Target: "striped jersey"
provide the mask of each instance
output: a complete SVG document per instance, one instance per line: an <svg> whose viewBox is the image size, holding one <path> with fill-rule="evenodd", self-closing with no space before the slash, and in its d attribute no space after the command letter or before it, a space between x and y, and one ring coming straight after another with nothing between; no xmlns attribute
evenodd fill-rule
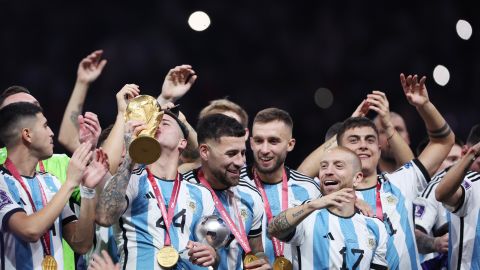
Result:
<svg viewBox="0 0 480 270"><path fill-rule="evenodd" d="M33 242L24 241L10 232L8 226L9 218L16 212L22 211L29 215L34 214L33 209L27 194L19 182L4 168L0 166L0 232L1 236L0 249L0 269L41 269L41 263L44 257L44 251L40 240ZM31 195L37 211L40 211L43 207L41 187L45 194L47 202L50 202L55 194L60 189L60 183L56 177L48 173L43 173L37 172L34 177L29 177L21 176L27 187L28 191ZM50 247L52 255L55 259L59 269L63 269L62 227L70 222L75 222L77 218L69 207L65 205L64 209L51 228L48 232L50 235Z"/></svg>
<svg viewBox="0 0 480 270"><path fill-rule="evenodd" d="M448 170L448 169L443 170L434 176L421 195L414 200L414 219L416 228L433 237L434 233L438 234L439 233L443 235L444 233L448 232L448 228L447 217L448 213L443 205L435 199L435 191L438 185ZM419 254L422 263L440 255L438 252L427 254Z"/></svg>
<svg viewBox="0 0 480 270"><path fill-rule="evenodd" d="M364 216L355 212L351 217L341 217L334 214L327 209L321 209L313 212L296 227L295 232L287 242L299 247L299 264L297 269L313 269L318 270L341 269L387 269L386 253L387 249L387 244L389 236L381 221L377 219Z"/></svg>
<svg viewBox="0 0 480 270"><path fill-rule="evenodd" d="M380 198L383 215L383 222L388 233L391 236L387 244L387 259L390 269L421 269L418 256L414 231L413 210L413 202L425 188L430 178L427 171L418 159L414 159L401 167L393 173L384 173L379 175L378 183L381 185L380 190ZM357 197L367 202L375 214L377 202L376 192L377 186L365 189L357 189Z"/></svg>
<svg viewBox="0 0 480 270"><path fill-rule="evenodd" d="M478 195L480 191L480 173L469 171L465 176L461 185L464 195L459 206L455 209L446 206L445 208L453 214L448 215L450 224L449 229L449 269L480 269L480 198Z"/></svg>
<svg viewBox="0 0 480 270"><path fill-rule="evenodd" d="M292 205L295 201L304 201L317 198L321 196L320 189L318 185L313 179L285 166L286 175L288 180L288 205ZM272 214L274 217L282 211L281 207L282 191L282 182L274 184L263 183L264 188L271 208ZM272 240L267 237L267 230L268 226L267 219L267 215L264 215L262 222L262 226L263 230L262 235L262 239L264 247L264 251L271 263L275 261L275 257ZM284 249L284 257L291 261L294 265L298 263L296 254L299 247L288 244L285 244ZM247 182L254 186L255 184L252 172L252 167L248 166L243 168L240 175L242 180Z"/></svg>
<svg viewBox="0 0 480 270"><path fill-rule="evenodd" d="M231 187L226 190L217 190L215 191L225 209L234 222L238 227L239 221L235 212L233 204L229 203L233 200L237 203L240 219L243 224L248 238L259 237L262 233L262 220L264 212L263 202L259 193L251 183L244 181L240 181L239 185ZM244 253L243 249L231 233L230 238L226 246L217 250L220 260L218 269L227 270L231 270L235 269L239 270L243 269L243 261ZM183 178L194 183L199 183L198 176L198 169L186 173ZM215 214L221 216L216 208L215 210Z"/></svg>
<svg viewBox="0 0 480 270"><path fill-rule="evenodd" d="M145 167L140 167L133 170L126 192L127 208L113 228L120 256L120 264L123 269L140 269L144 270L153 269L161 269L156 259L156 254L164 245L166 233L165 224L152 187L148 179ZM196 241L193 234L196 223L203 216L212 215L214 208L213 201L208 190L204 187L181 180L178 198L172 222L170 228L170 235L172 247L179 251L185 249L189 240ZM173 188L174 181L154 178L164 198L167 211ZM190 263L186 257L181 256L179 261L173 269L205 269Z"/></svg>

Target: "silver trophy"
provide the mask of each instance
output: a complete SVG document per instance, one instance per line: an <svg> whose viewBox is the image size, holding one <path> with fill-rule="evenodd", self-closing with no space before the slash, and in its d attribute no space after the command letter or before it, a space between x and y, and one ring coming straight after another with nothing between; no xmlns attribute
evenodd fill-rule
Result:
<svg viewBox="0 0 480 270"><path fill-rule="evenodd" d="M229 239L230 234L230 230L224 220L216 215L211 215L202 217L198 222L195 227L195 234L198 242L202 243L207 244L216 249L220 248L226 245Z"/></svg>

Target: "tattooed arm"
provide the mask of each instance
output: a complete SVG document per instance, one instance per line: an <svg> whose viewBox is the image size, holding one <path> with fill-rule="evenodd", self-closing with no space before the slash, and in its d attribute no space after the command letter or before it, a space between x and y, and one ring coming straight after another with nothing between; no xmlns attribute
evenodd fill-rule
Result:
<svg viewBox="0 0 480 270"><path fill-rule="evenodd" d="M102 226L111 226L116 221L117 221L124 211L127 206L127 202L125 198L127 188L133 167L135 163L133 163L128 152L129 145L132 140L132 134L138 134L141 130L145 128L144 124L137 122L130 121L127 125L127 131L124 136L125 146L127 152L121 166L113 177L109 180L100 196L96 209L96 222Z"/></svg>
<svg viewBox="0 0 480 270"><path fill-rule="evenodd" d="M352 188L344 188L344 189L316 199L296 207L290 208L282 212L271 221L268 227L268 236L275 237L281 240L286 240L294 231L296 226L297 226L310 214L314 211L317 210L330 207L336 207L341 208L346 203L354 203L354 194Z"/></svg>
<svg viewBox="0 0 480 270"><path fill-rule="evenodd" d="M73 153L80 144L78 118L82 113L83 107L90 84L92 83L100 76L107 61L102 58L103 50L98 50L83 58L79 64L77 72L77 78L63 117L58 136L59 142L69 151ZM96 148L96 141L91 141L94 145L91 147Z"/></svg>
<svg viewBox="0 0 480 270"><path fill-rule="evenodd" d="M417 246L419 253L426 254L433 252L446 253L448 252L448 234L444 234L443 236L436 237L432 237L425 233L421 230L417 229L415 229L415 234L417 245Z"/></svg>

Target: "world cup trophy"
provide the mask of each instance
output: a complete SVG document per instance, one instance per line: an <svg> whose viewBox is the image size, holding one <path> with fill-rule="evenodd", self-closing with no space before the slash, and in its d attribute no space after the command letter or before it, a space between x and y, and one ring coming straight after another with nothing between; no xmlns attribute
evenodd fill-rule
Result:
<svg viewBox="0 0 480 270"><path fill-rule="evenodd" d="M202 217L197 223L195 227L195 234L197 241L202 243L207 244L216 249L217 249L226 245L229 239L230 235L230 230L224 220L216 215L211 215Z"/></svg>
<svg viewBox="0 0 480 270"><path fill-rule="evenodd" d="M134 120L139 120L144 122L147 127L146 129L141 131L137 137L137 138L132 141L128 149L130 156L134 162L142 164L150 164L154 162L159 158L161 149L159 144L155 137L156 132L163 117L163 111L155 98L148 95L140 95L130 100L130 101L126 109L125 116L125 121Z"/></svg>

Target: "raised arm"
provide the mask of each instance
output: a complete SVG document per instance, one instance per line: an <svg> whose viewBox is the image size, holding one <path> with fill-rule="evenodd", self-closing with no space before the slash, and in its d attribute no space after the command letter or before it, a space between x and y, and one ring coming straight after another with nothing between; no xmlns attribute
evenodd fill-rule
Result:
<svg viewBox="0 0 480 270"><path fill-rule="evenodd" d="M461 187L461 185L465 176L473 162L480 156L480 143L475 144L477 145L472 146L462 158L450 169L448 171L441 182L437 186L435 194L436 198L438 201L447 205L452 208L456 208L461 203L464 191Z"/></svg>
<svg viewBox="0 0 480 270"><path fill-rule="evenodd" d="M194 71L190 65L181 65L171 69L170 69L166 76L163 84L161 93L157 99L160 105L164 105L169 102L174 103L182 97L189 91L196 80L197 76Z"/></svg>
<svg viewBox="0 0 480 270"><path fill-rule="evenodd" d="M105 59L102 59L103 50L97 50L92 53L83 59L78 66L76 82L65 111L60 128L58 139L61 144L70 152L74 152L80 143L78 133L79 127L77 122L78 116L82 114L83 107L90 84L96 80L100 75L107 62ZM96 145L92 143L94 148Z"/></svg>
<svg viewBox="0 0 480 270"><path fill-rule="evenodd" d="M425 84L426 77L424 76L419 80L417 75L405 77L404 73L400 74L400 79L403 90L409 103L414 106L420 115L424 122L426 127L430 142L420 155L418 158L427 170L431 176L434 174L443 161L447 156L454 143L455 138L453 133L448 124L440 113L430 101Z"/></svg>
<svg viewBox="0 0 480 270"><path fill-rule="evenodd" d="M271 221L268 226L268 235L284 241L292 234L297 226L309 215L314 211L332 206L337 207L341 207L344 203L348 203L352 200L354 200L354 191L350 188L344 188L344 189L316 199L296 207L290 208L282 212Z"/></svg>
<svg viewBox="0 0 480 270"><path fill-rule="evenodd" d="M94 157L86 169L83 175L83 180L80 187L81 193L81 202L79 218L77 222L71 222L63 226L63 236L64 238L76 253L83 254L89 251L93 243L95 225L95 212L97 201L95 189L108 171L108 156L100 149L96 149L94 153Z"/></svg>
<svg viewBox="0 0 480 270"><path fill-rule="evenodd" d="M117 172L109 181L105 186L97 204L96 211L96 222L102 226L111 226L117 221L127 207L127 202L125 197L128 184L134 164L131 159L128 150L130 144L134 137L134 134L138 134L142 130L146 128L144 124L138 121L129 121L126 126L127 126L124 134L124 144L127 152L123 161Z"/></svg>
<svg viewBox="0 0 480 270"><path fill-rule="evenodd" d="M43 234L51 227L54 222L60 215L68 201L74 189L80 184L84 170L86 169L86 165L91 156L90 145L88 142L78 147L71 157L67 171L67 177L65 182L44 208L28 216L25 212L17 212L12 215L8 222L8 227L12 233L26 241L33 242L38 241Z"/></svg>
<svg viewBox="0 0 480 270"><path fill-rule="evenodd" d="M394 158L396 162L397 168L401 167L401 166L414 158L414 155L408 144L404 140L396 130L391 120L390 115L389 104L388 100L384 92L374 90L372 93L367 95L367 101L369 105L369 110L375 111L378 115L383 130L382 131L386 133L387 142L389 145Z"/></svg>
<svg viewBox="0 0 480 270"><path fill-rule="evenodd" d="M328 150L332 148L337 146L337 140L336 135L328 139L321 145L318 147L311 153L306 157L297 169L301 173L313 178L318 176L318 174L320 167L320 159L323 154ZM369 109L369 104L365 98L355 110L350 117L364 117Z"/></svg>
<svg viewBox="0 0 480 270"><path fill-rule="evenodd" d="M140 91L139 86L135 84L127 84L116 94L117 106L117 114L115 122L109 135L105 141L103 145L103 149L107 154L109 158L110 168L110 172L112 175L116 172L121 161L124 148L125 120L125 113L127 106L128 100L135 97L139 95Z"/></svg>

